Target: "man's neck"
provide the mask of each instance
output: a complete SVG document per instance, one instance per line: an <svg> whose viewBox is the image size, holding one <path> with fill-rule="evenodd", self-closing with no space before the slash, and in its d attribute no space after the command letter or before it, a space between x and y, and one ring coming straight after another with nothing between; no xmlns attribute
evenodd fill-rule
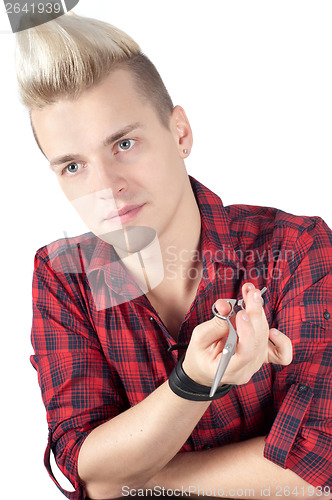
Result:
<svg viewBox="0 0 332 500"><path fill-rule="evenodd" d="M183 199L174 219L170 223L163 233L159 235L152 241L138 252L129 253L116 249L123 263L141 286L144 291L149 293L150 297L168 292L183 295L193 288L197 288L199 281L199 276L201 265L200 256L201 217L196 200L188 178L188 187L185 191Z"/></svg>

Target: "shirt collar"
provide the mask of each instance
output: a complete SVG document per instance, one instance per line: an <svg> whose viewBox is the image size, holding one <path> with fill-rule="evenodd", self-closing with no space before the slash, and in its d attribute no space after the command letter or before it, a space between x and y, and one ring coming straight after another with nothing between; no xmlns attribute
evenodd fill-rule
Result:
<svg viewBox="0 0 332 500"><path fill-rule="evenodd" d="M191 184L201 215L201 221L202 225L201 234L201 248L203 259L208 256L211 261L215 263L223 263L228 266L238 268L241 263L234 246L230 231L230 220L227 209L224 206L220 197L189 175Z"/></svg>

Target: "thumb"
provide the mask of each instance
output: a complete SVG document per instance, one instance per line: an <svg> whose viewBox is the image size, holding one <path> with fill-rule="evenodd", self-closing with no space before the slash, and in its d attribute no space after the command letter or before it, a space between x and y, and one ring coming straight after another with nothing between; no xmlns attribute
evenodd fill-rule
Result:
<svg viewBox="0 0 332 500"><path fill-rule="evenodd" d="M205 349L218 342L226 336L228 335L229 329L227 321L217 317L215 315L212 319L198 325L194 330L192 336L192 341L194 341L199 348ZM216 306L219 313L223 315L227 315L230 309L229 304L225 301L220 299L216 302Z"/></svg>
<svg viewBox="0 0 332 500"><path fill-rule="evenodd" d="M293 352L291 340L288 337L278 330L274 328L269 330L269 339L270 341L268 347L268 362L284 366L288 365L292 362L293 356Z"/></svg>

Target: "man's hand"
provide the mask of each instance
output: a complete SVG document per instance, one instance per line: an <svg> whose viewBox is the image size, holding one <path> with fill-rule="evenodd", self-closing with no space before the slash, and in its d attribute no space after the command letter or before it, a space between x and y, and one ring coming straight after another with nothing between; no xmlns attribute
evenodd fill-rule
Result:
<svg viewBox="0 0 332 500"><path fill-rule="evenodd" d="M239 385L247 383L251 378L261 367L265 363L273 363L287 366L292 360L292 345L290 339L276 329L269 329L262 304L260 291L251 284L247 282L241 289L246 306L246 310L241 310L232 319L238 334L238 342L235 353L230 362L220 384L232 384ZM193 331L183 364L183 368L186 374L196 382L206 386L211 386L217 369L228 334L228 327L227 322L219 318L215 317L210 320L197 326ZM226 316L230 310L230 306L225 300L219 299L216 303L216 308L220 314Z"/></svg>

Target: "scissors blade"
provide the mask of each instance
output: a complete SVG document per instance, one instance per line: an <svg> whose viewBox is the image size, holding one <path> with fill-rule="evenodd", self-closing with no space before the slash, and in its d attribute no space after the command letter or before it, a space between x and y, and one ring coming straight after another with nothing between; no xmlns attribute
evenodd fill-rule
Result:
<svg viewBox="0 0 332 500"><path fill-rule="evenodd" d="M211 388L209 396L213 397L225 372L230 361L232 356L231 352L224 348L220 362Z"/></svg>
<svg viewBox="0 0 332 500"><path fill-rule="evenodd" d="M234 328L229 319L225 320L227 321L229 328L229 334L224 348L222 354L217 370L210 392L209 396L213 397L227 368L228 365L234 353L237 340L237 334Z"/></svg>

